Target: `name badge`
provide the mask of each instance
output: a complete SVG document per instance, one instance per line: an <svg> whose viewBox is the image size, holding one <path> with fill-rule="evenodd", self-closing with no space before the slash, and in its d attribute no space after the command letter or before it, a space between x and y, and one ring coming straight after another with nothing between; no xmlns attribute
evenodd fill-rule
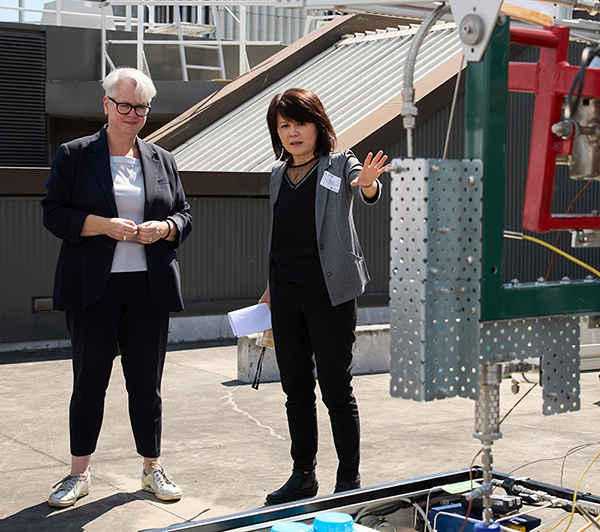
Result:
<svg viewBox="0 0 600 532"><path fill-rule="evenodd" d="M321 180L320 185L336 193L338 193L340 189L341 182L341 178L334 175L327 171L325 171Z"/></svg>

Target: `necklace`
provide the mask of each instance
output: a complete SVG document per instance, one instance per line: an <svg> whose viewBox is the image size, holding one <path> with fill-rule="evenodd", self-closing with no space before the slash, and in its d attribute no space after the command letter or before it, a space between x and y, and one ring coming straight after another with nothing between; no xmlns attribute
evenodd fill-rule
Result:
<svg viewBox="0 0 600 532"><path fill-rule="evenodd" d="M319 156L315 156L315 157L308 161L304 163L297 165L289 165L288 163L288 168L299 168L307 165L311 163L317 159L318 157Z"/></svg>

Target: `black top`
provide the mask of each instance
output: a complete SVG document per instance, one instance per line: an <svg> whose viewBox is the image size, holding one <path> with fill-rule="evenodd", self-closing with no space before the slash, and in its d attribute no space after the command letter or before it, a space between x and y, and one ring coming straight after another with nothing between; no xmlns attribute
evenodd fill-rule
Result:
<svg viewBox="0 0 600 532"><path fill-rule="evenodd" d="M286 176L281 186L278 198L274 206L274 219L272 247L271 276L282 284L285 290L294 297L319 297L328 294L322 271L317 242L315 206L318 164L315 164L303 180L296 185L292 184Z"/></svg>

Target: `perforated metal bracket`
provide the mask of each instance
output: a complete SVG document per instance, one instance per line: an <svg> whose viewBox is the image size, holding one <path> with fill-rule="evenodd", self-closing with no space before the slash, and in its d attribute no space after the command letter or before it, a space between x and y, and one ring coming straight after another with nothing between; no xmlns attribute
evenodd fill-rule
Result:
<svg viewBox="0 0 600 532"><path fill-rule="evenodd" d="M550 317L537 317L485 322L481 322L480 337L480 359L482 364L504 362L531 357L541 357L541 383L543 387L543 411L545 415L580 410L579 392L580 357L579 352L580 339L579 316L552 316Z"/></svg>
<svg viewBox="0 0 600 532"><path fill-rule="evenodd" d="M391 358L391 395L424 401L454 396L476 398L479 359L479 297L481 252L482 161L395 159L392 164L390 320Z"/></svg>

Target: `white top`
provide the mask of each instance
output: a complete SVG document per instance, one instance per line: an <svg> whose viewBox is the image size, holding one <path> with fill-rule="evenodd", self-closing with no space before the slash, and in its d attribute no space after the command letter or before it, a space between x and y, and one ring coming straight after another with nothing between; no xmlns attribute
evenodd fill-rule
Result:
<svg viewBox="0 0 600 532"><path fill-rule="evenodd" d="M145 203L145 189L141 161L135 158L120 156L111 156L110 160L114 191L119 217L123 219L130 220L138 225L143 223ZM147 271L147 266L144 246L135 239L128 241L119 241L116 246L112 264L111 273L124 272Z"/></svg>

